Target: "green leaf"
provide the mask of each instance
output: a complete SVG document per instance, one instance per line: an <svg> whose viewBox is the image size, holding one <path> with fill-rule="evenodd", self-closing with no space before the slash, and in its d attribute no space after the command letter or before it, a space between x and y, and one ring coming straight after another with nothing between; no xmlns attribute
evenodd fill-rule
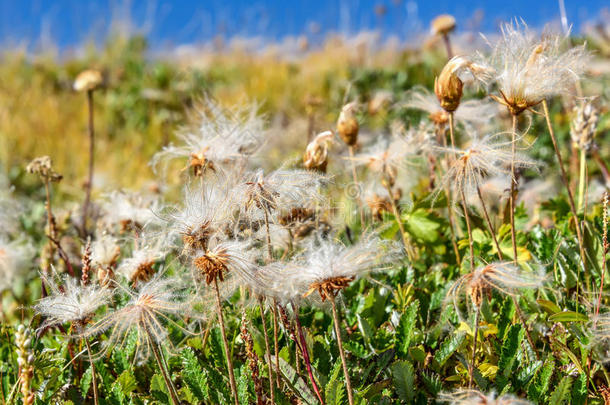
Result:
<svg viewBox="0 0 610 405"><path fill-rule="evenodd" d="M434 355L435 361L442 367L452 354L457 350L464 340L466 335L463 331L459 333L456 333L446 338Z"/></svg>
<svg viewBox="0 0 610 405"><path fill-rule="evenodd" d="M563 311L549 316L549 321L554 322L584 322L588 321L588 317L584 314L572 311Z"/></svg>
<svg viewBox="0 0 610 405"><path fill-rule="evenodd" d="M413 365L407 361L402 360L394 363L391 366L393 382L399 397L403 401L410 403L413 401L414 395L414 382L415 378Z"/></svg>
<svg viewBox="0 0 610 405"><path fill-rule="evenodd" d="M250 379L248 378L249 372L248 368L244 363L240 368L238 377L237 378L237 387L239 402L243 404L251 403L250 398L249 389L249 385Z"/></svg>
<svg viewBox="0 0 610 405"><path fill-rule="evenodd" d="M168 404L170 403L169 398L169 393L166 387L162 376L158 374L152 375L150 386L150 392L151 396L162 403Z"/></svg>
<svg viewBox="0 0 610 405"><path fill-rule="evenodd" d="M402 356L406 356L414 333L416 318L419 307L419 301L417 299L407 307L406 311L402 314L396 331L395 340L397 350Z"/></svg>
<svg viewBox="0 0 610 405"><path fill-rule="evenodd" d="M129 370L126 370L116 379L115 384L118 384L123 395L128 396L131 392L137 388L137 382L134 376Z"/></svg>
<svg viewBox="0 0 610 405"><path fill-rule="evenodd" d="M524 331L519 323L515 325L511 326L507 333L507 335L502 345L500 357L498 364L498 372L502 374L504 377L508 377L512 371L517 354L524 336Z"/></svg>
<svg viewBox="0 0 610 405"><path fill-rule="evenodd" d="M566 403L570 398L570 391L572 383L572 380L570 376L564 376L555 389L551 395L549 401L549 405L560 405Z"/></svg>
<svg viewBox="0 0 610 405"><path fill-rule="evenodd" d="M209 399L208 386L208 380L193 351L189 348L186 348L182 351L181 356L182 368L181 375L184 382L189 388L193 395L200 401L204 401Z"/></svg>
<svg viewBox="0 0 610 405"><path fill-rule="evenodd" d="M316 404L319 402L315 396L315 394L310 390L309 386L296 372L293 367L280 356L279 358L280 370L284 377L284 380L296 394L298 394L306 404Z"/></svg>
<svg viewBox="0 0 610 405"><path fill-rule="evenodd" d="M424 209L420 208L406 215L405 222L406 222L405 227L407 231L417 239L429 243L433 243L437 241L439 237L439 229L441 224L440 220L431 213Z"/></svg>
<svg viewBox="0 0 610 405"><path fill-rule="evenodd" d="M577 405L581 405L586 403L587 397L587 378L585 374L579 374L574 383L572 388L571 399L571 404Z"/></svg>
<svg viewBox="0 0 610 405"><path fill-rule="evenodd" d="M87 369L83 375L80 382L80 391L82 396L86 398L87 394L90 389L92 381L92 370L91 366L87 368Z"/></svg>
<svg viewBox="0 0 610 405"><path fill-rule="evenodd" d="M545 311L552 315L561 312L561 308L556 304L551 301L547 300L540 299L536 301Z"/></svg>
<svg viewBox="0 0 610 405"><path fill-rule="evenodd" d="M530 385L528 389L528 395L532 400L537 401L541 398L543 393L547 392L553 374L555 363L552 358L548 358L545 362L541 372L537 376L534 380Z"/></svg>
<svg viewBox="0 0 610 405"><path fill-rule="evenodd" d="M325 400L327 404L342 405L346 396L345 388L344 384L339 377L342 369L342 364L340 360L335 363L331 375L325 389Z"/></svg>

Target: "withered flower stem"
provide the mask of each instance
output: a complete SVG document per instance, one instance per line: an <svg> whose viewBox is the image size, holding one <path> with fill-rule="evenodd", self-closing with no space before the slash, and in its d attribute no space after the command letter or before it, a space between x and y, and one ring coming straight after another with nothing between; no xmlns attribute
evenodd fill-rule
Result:
<svg viewBox="0 0 610 405"><path fill-rule="evenodd" d="M414 252L413 254L412 249L408 239L400 213L398 209L394 195L392 191L389 179L387 179L383 182L386 188L395 219L398 225L401 235L402 241L410 261L413 261Z"/></svg>
<svg viewBox="0 0 610 405"><path fill-rule="evenodd" d="M349 405L353 405L353 395L352 391L351 382L347 365L345 353L343 347L340 328L340 322L336 306L335 296L331 294L328 298L331 303L334 323L333 322L339 350L342 363L346 386L348 397L348 401Z"/></svg>
<svg viewBox="0 0 610 405"><path fill-rule="evenodd" d="M360 187L357 175L356 167L354 157L354 150L353 146L349 145L348 147L351 164L352 173L354 184L357 189L358 196L356 196L357 202L359 208L360 220L360 226L362 230L365 225L365 222L363 206L360 193Z"/></svg>
<svg viewBox="0 0 610 405"><path fill-rule="evenodd" d="M579 243L579 247L583 270L587 277L586 268L586 257L584 249L584 245L580 221L578 217L572 192L569 185L569 181L566 173L561 155L552 125L550 120L550 116L547 102L545 98L542 103L546 121L549 132L558 161L561 173L561 177L567 192L571 211L574 218L577 237ZM579 294L580 282L580 277L577 277L577 295ZM580 271L578 273L579 276Z"/></svg>
<svg viewBox="0 0 610 405"><path fill-rule="evenodd" d="M516 233L514 219L516 186L515 163L516 145L517 115L513 114L512 117L512 128L511 135L512 139L511 146L511 183L509 200L510 206L510 217L511 237L513 253L513 262L516 266L518 263Z"/></svg>
<svg viewBox="0 0 610 405"><path fill-rule="evenodd" d="M97 381L96 372L95 366L92 358L92 354L90 345L88 340L85 336L84 341L86 346L87 352L89 359L92 375L93 394L94 398L94 404L97 405L99 404L98 395Z"/></svg>
<svg viewBox="0 0 610 405"><path fill-rule="evenodd" d="M292 305L295 317L295 321L299 339L299 342L296 342L296 346L301 349L301 354L302 352L304 362L311 382L317 397L321 404L326 405L323 399L312 372L311 363L309 355L306 340L302 328L298 312L299 308L293 301ZM298 357L296 360L298 364Z"/></svg>
<svg viewBox="0 0 610 405"><path fill-rule="evenodd" d="M474 329L473 346L470 365L469 368L469 382L468 389L472 388L473 383L474 379L474 375L476 356L476 352L478 340L479 321L480 315L480 305L476 305L476 309L474 323Z"/></svg>
<svg viewBox="0 0 610 405"><path fill-rule="evenodd" d="M170 396L173 405L180 405L177 393L169 375L163 355L160 351L158 346L149 332L145 327L148 338L149 344L152 350L162 375Z"/></svg>
<svg viewBox="0 0 610 405"><path fill-rule="evenodd" d="M263 332L265 344L265 353L266 361L268 366L270 394L272 403L275 403L274 377L273 372L273 367L268 334L265 319L264 304L263 297L259 297L259 305Z"/></svg>
<svg viewBox="0 0 610 405"><path fill-rule="evenodd" d="M474 254L473 241L471 225L463 187L459 189L460 191L462 206L464 212L465 220L467 226L468 238L469 242L470 262L471 272L475 272Z"/></svg>
<svg viewBox="0 0 610 405"><path fill-rule="evenodd" d="M236 383L233 369L233 365L230 352L229 345L226 334L225 325L222 310L222 306L218 284L218 282L216 278L213 279L216 299L217 312L221 329L221 334L223 341L225 355L227 362L227 366L229 374L229 379L231 391L233 396L235 405L239 405L238 395L237 394Z"/></svg>
<svg viewBox="0 0 610 405"><path fill-rule="evenodd" d="M454 213L451 206L451 191L449 187L445 185L445 191L447 203L448 215L450 226L452 243L456 257L457 262L460 263L461 262L461 258L456 240L456 229L455 222ZM452 147L455 148L453 131L454 123L453 114L449 112L449 120L450 134L452 143ZM446 134L444 131L441 135L442 143L445 148L447 145Z"/></svg>
<svg viewBox="0 0 610 405"><path fill-rule="evenodd" d="M86 184L85 195L82 211L82 232L83 236L87 234L87 222L90 203L93 179L94 163L94 128L93 95L93 89L87 90L88 120L89 153L88 172L88 179Z"/></svg>
<svg viewBox="0 0 610 405"><path fill-rule="evenodd" d="M273 323L274 344L275 366L276 370L275 371L276 382L276 386L279 390L280 386L280 378L279 355L278 332L278 323L277 302L274 298L272 307Z"/></svg>

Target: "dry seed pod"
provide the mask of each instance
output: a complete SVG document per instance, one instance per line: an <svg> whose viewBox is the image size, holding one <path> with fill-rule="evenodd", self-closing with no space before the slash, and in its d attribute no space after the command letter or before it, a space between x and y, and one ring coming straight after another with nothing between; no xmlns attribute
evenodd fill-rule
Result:
<svg viewBox="0 0 610 405"><path fill-rule="evenodd" d="M331 141L332 143L333 133L330 131L326 131L317 135L307 146L303 160L305 168L309 170L316 170L325 173L328 161L328 146Z"/></svg>
<svg viewBox="0 0 610 405"><path fill-rule="evenodd" d="M92 69L88 69L81 72L76 78L73 85L74 90L80 92L88 91L92 91L100 87L103 81L102 74L98 70Z"/></svg>
<svg viewBox="0 0 610 405"><path fill-rule="evenodd" d="M356 103L352 102L347 104L343 107L338 120L337 125L337 131L342 140L349 146L354 146L357 142L358 133L359 129L359 125L355 115Z"/></svg>
<svg viewBox="0 0 610 405"><path fill-rule="evenodd" d="M599 118L599 113L597 108L593 104L591 100L587 100L579 106L574 107L575 117L571 123L570 133L573 144L579 149L590 150L593 145L593 139L596 131Z"/></svg>
<svg viewBox="0 0 610 405"><path fill-rule="evenodd" d="M463 83L459 76L463 71L468 71L477 79L483 81L489 73L489 70L485 67L475 63L463 56L455 56L447 63L437 78L435 78L434 91L443 109L448 112L454 112L459 106L463 92Z"/></svg>
<svg viewBox="0 0 610 405"><path fill-rule="evenodd" d="M431 31L433 35L446 35L453 31L456 27L456 22L455 18L451 15L447 14L442 14L433 19L431 23Z"/></svg>

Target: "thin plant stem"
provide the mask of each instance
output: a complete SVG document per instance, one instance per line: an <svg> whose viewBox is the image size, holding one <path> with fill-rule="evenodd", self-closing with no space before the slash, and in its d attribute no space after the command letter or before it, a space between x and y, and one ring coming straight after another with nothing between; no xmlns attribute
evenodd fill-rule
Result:
<svg viewBox="0 0 610 405"><path fill-rule="evenodd" d="M497 250L499 259L503 261L503 255L492 223L490 219L486 205L481 193L480 186L477 184L476 188L479 199L480 200L484 216L493 239L495 246Z"/></svg>
<svg viewBox="0 0 610 405"><path fill-rule="evenodd" d="M152 350L165 383L171 398L173 405L180 405L176 390L171 380L162 354L159 349L159 348L148 330L146 330L148 337L149 344Z"/></svg>
<svg viewBox="0 0 610 405"><path fill-rule="evenodd" d="M513 262L516 266L518 262L517 243L516 238L516 232L514 219L515 207L516 181L517 182L515 171L516 140L517 122L517 115L512 114L511 149L511 183L509 200L510 208L510 217L511 239L513 254Z"/></svg>
<svg viewBox="0 0 610 405"><path fill-rule="evenodd" d="M221 329L221 333L224 347L225 355L227 362L227 366L229 374L229 379L231 391L234 398L235 405L239 405L239 401L237 393L235 378L233 369L233 365L230 352L229 345L227 338L222 310L222 306L218 284L216 277L214 280L214 287L216 296L216 300L217 312Z"/></svg>
<svg viewBox="0 0 610 405"><path fill-rule="evenodd" d="M583 148L581 148L580 153L580 161L579 180L578 203L577 208L579 213L583 210L583 206L585 194L586 174L586 150Z"/></svg>
<svg viewBox="0 0 610 405"><path fill-rule="evenodd" d="M342 363L346 386L348 397L348 401L349 405L353 405L353 396L350 378L343 346L340 330L340 322L336 306L335 298L333 295L329 295L329 300L331 303L333 316L334 326L338 346Z"/></svg>
<svg viewBox="0 0 610 405"><path fill-rule="evenodd" d="M474 375L476 356L476 352L478 340L479 321L480 315L480 307L476 306L475 316L474 323L474 329L473 346L470 365L469 376L469 386L468 384L469 389L472 388L473 383L474 379Z"/></svg>
<svg viewBox="0 0 610 405"><path fill-rule="evenodd" d="M93 90L89 90L87 93L88 117L88 126L89 148L88 177L85 190L85 198L82 210L82 232L83 236L87 234L87 224L88 214L91 197L91 193L93 180L94 162L94 123Z"/></svg>
<svg viewBox="0 0 610 405"><path fill-rule="evenodd" d="M609 196L607 192L603 196L603 226L602 243L603 245L602 268L599 293L595 311L595 318L594 322L597 323L597 319L599 314L599 309L600 309L603 290L606 270L607 270L607 255L610 245L608 242L608 235L607 231L608 219L608 200Z"/></svg>
<svg viewBox="0 0 610 405"><path fill-rule="evenodd" d="M99 404L98 397L97 379L96 375L96 371L91 352L91 348L87 338L84 338L85 343L88 355L91 368L92 380L93 390L94 404L97 405Z"/></svg>
<svg viewBox="0 0 610 405"><path fill-rule="evenodd" d="M473 273L475 269L473 241L471 225L464 192L463 187L461 187L460 190L461 200L465 218L465 223L466 221L468 235L469 245L470 260L471 262L470 266Z"/></svg>
<svg viewBox="0 0 610 405"><path fill-rule="evenodd" d="M265 217L266 236L267 240L267 246L268 262L271 262L273 259L273 254L271 242L271 238L269 221L269 217L268 213L266 209L263 209Z"/></svg>
<svg viewBox="0 0 610 405"><path fill-rule="evenodd" d="M451 206L451 191L449 187L445 186L445 192L447 204L449 223L450 223L451 239L454 250L456 257L457 263L461 263L461 259L458 246L456 240L456 231L455 220L453 210ZM453 116L451 113L449 116L449 124L452 143L452 147L454 147L453 124ZM443 130L443 132L441 135L442 143L445 148L447 146L446 135Z"/></svg>
<svg viewBox="0 0 610 405"><path fill-rule="evenodd" d="M360 220L360 229L364 228L365 224L364 212L361 199L360 191L360 187L357 175L356 167L354 159L354 149L352 145L348 147L350 157L353 181L358 193L357 198L357 203L359 208Z"/></svg>
<svg viewBox="0 0 610 405"><path fill-rule="evenodd" d="M572 192L569 185L569 181L566 173L561 155L552 125L550 120L550 116L548 108L548 104L546 100L543 100L542 103L546 121L549 132L557 158L559 167L560 167L561 177L567 192L571 211L574 218L581 259L582 261L582 267L586 275L586 255L585 255L583 239L580 224L577 213ZM576 293L579 294L580 282L580 278L578 273L577 280ZM578 306L576 310L578 312Z"/></svg>
<svg viewBox="0 0 610 405"><path fill-rule="evenodd" d="M266 325L265 319L263 298L261 296L259 299L259 306L261 315L261 319L266 351L265 355L268 367L269 373L269 381L271 401L273 403L275 403L275 396L274 383L273 368L271 356L269 340Z"/></svg>
<svg viewBox="0 0 610 405"><path fill-rule="evenodd" d="M402 222L399 211L392 193L388 179L387 178L385 182L384 180L385 185L396 222L397 222L403 243L409 259L411 261L413 261L413 254L412 249L407 236L406 231Z"/></svg>
<svg viewBox="0 0 610 405"><path fill-rule="evenodd" d="M447 53L448 60L449 58L450 60L453 56L453 54L450 39L448 34L443 34L443 40Z"/></svg>
<svg viewBox="0 0 610 405"><path fill-rule="evenodd" d="M454 126L454 119L453 112L450 112L449 115L449 123L450 139L452 148L455 148Z"/></svg>
<svg viewBox="0 0 610 405"><path fill-rule="evenodd" d="M306 341L298 313L299 309L298 306L292 303L295 319L296 326L300 343L296 345L301 349L301 351L303 358L308 374L309 378L311 382L317 397L321 404L323 405L325 404L312 372L312 369ZM297 364L298 362L298 356L297 358Z"/></svg>
<svg viewBox="0 0 610 405"><path fill-rule="evenodd" d="M278 324L277 303L274 298L272 307L273 323L274 344L275 366L276 370L275 374L276 380L276 386L279 390L280 386L280 380L279 373L280 375L279 359L279 355L278 332Z"/></svg>

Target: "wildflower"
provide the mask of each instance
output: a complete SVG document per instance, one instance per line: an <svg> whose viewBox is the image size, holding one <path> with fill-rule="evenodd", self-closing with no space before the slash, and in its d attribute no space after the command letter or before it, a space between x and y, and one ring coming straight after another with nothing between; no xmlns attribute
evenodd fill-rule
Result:
<svg viewBox="0 0 610 405"><path fill-rule="evenodd" d="M484 394L479 391L471 389L462 389L451 393L447 393L441 394L441 399L443 402L447 402L453 405L529 405L533 403L526 400L523 400L508 394L498 396L494 393Z"/></svg>
<svg viewBox="0 0 610 405"><path fill-rule="evenodd" d="M259 282L254 275L257 267L251 247L251 243L247 241L219 241L214 240L206 250L195 253L192 260L193 268L195 272L194 277L195 281L204 281L209 285L215 280L223 282L229 273L235 275L242 285L245 282L251 285L255 285Z"/></svg>
<svg viewBox="0 0 610 405"><path fill-rule="evenodd" d="M38 302L34 307L34 311L46 318L41 328L58 324L71 323L76 323L83 326L95 313L100 308L108 303L112 295L112 291L106 288L101 288L93 283L85 286L81 285L80 281L72 277L68 276L63 277L63 282L61 286L52 278L41 275L49 290L49 295Z"/></svg>
<svg viewBox="0 0 610 405"><path fill-rule="evenodd" d="M52 166L52 159L48 156L43 156L34 159L27 165L26 169L28 173L36 174L46 181L57 182L61 180L63 176L55 171Z"/></svg>
<svg viewBox="0 0 610 405"><path fill-rule="evenodd" d="M594 145L594 141L593 139L596 131L599 118L599 111L594 105L591 100L586 100L580 105L574 107L575 118L573 120L570 125L570 133L572 142L574 146L581 150L589 151Z"/></svg>
<svg viewBox="0 0 610 405"><path fill-rule="evenodd" d="M469 72L476 80L485 81L490 71L483 65L476 63L464 56L455 56L447 63L439 75L435 79L434 90L442 108L449 113L455 112L460 104L463 92L463 82L461 76Z"/></svg>
<svg viewBox="0 0 610 405"><path fill-rule="evenodd" d="M357 105L354 101L343 106L337 122L337 131L342 140L349 146L352 147L357 143L359 129L359 125L355 113Z"/></svg>
<svg viewBox="0 0 610 405"><path fill-rule="evenodd" d="M109 329L108 339L105 343L105 347L100 356L110 351L117 345L122 345L129 334L134 330L137 338L137 350L142 350L134 356L144 361L150 354L151 344L162 344L167 341L167 331L163 325L166 321L171 322L170 316L180 315L184 309L179 292L181 285L177 280L170 278L162 278L158 276L147 282L140 284L137 290L121 288L130 298L126 305L108 313L84 330L84 337L96 336Z"/></svg>
<svg viewBox="0 0 610 405"><path fill-rule="evenodd" d="M317 170L325 174L328 161L328 145L332 142L333 134L331 131L325 131L318 134L307 146L303 160L305 168L309 170Z"/></svg>
<svg viewBox="0 0 610 405"><path fill-rule="evenodd" d="M354 280L391 263L398 256L396 247L380 240L376 235L365 235L361 241L351 246L346 246L340 243L328 240L323 240L317 245L312 244L302 258L302 274L296 275L300 280L288 281L297 284L305 285L307 289L304 296L308 296L312 293L317 291L323 301L330 298L334 299L340 291L349 285Z"/></svg>
<svg viewBox="0 0 610 405"><path fill-rule="evenodd" d="M139 231L145 227L149 226L160 225L160 220L157 214L161 206L159 199L155 196L122 190L123 191L114 191L106 195L105 201L101 204L105 214L102 219L107 226L113 226L118 225L121 232L133 230Z"/></svg>
<svg viewBox="0 0 610 405"><path fill-rule="evenodd" d="M438 148L439 151L445 151L456 154L456 158L451 161L451 165L441 181L437 193L448 187L452 190L456 191L455 196L463 190L466 195L476 190L480 185L484 177L490 177L506 175L511 176L510 166L512 157L511 142L503 140L501 133L482 137L474 137L468 147L464 149L444 148ZM515 168L530 168L535 167L536 163L524 154L516 154L514 162Z"/></svg>
<svg viewBox="0 0 610 405"><path fill-rule="evenodd" d="M469 296L475 308L479 308L481 304L485 294L490 294L492 290L496 290L504 294L514 296L519 289L536 289L542 287L544 280L544 276L537 274L523 271L518 267L508 262L494 262L483 266L476 268L474 272L467 273L458 279L450 288L447 295L448 299L452 299L456 308L459 297L464 293Z"/></svg>
<svg viewBox="0 0 610 405"><path fill-rule="evenodd" d="M20 390L22 397L23 405L33 405L35 400L35 393L32 389L31 384L33 378L35 357L31 349L32 337L32 333L29 328L25 328L23 324L19 324L15 333L15 344L17 347L17 361L19 368L19 376Z"/></svg>
<svg viewBox="0 0 610 405"><path fill-rule="evenodd" d="M167 253L166 249L163 247L164 243L163 239L152 235L144 235L134 241L134 248L130 257L123 259L117 268L117 272L135 285L139 283L148 281L154 275L155 271L154 265L163 259Z"/></svg>
<svg viewBox="0 0 610 405"><path fill-rule="evenodd" d="M502 25L502 37L494 44L490 44L492 51L487 61L490 66L495 70L494 77L500 96L491 96L497 101L506 106L512 115L518 115L525 110L539 104L542 100L555 95L569 93L588 63L589 58L584 45L561 51L567 37L563 38L558 35L546 32L540 39L523 23L514 22Z"/></svg>
<svg viewBox="0 0 610 405"><path fill-rule="evenodd" d="M171 145L167 146L153 157L151 164L155 169L160 161L178 158L188 159L188 163L184 170L192 170L194 176L203 176L208 170L214 172L220 169L230 168L236 161L243 160L255 153L260 147L266 134L263 119L257 115L258 108L255 106L230 109L225 109L211 100L207 100L197 112L199 119L198 126L193 130L187 130L177 136L182 144L178 146Z"/></svg>
<svg viewBox="0 0 610 405"><path fill-rule="evenodd" d="M86 92L92 91L98 88L102 84L103 80L102 74L97 70L92 69L88 69L81 72L76 78L73 85L74 90L79 92L88 91Z"/></svg>

